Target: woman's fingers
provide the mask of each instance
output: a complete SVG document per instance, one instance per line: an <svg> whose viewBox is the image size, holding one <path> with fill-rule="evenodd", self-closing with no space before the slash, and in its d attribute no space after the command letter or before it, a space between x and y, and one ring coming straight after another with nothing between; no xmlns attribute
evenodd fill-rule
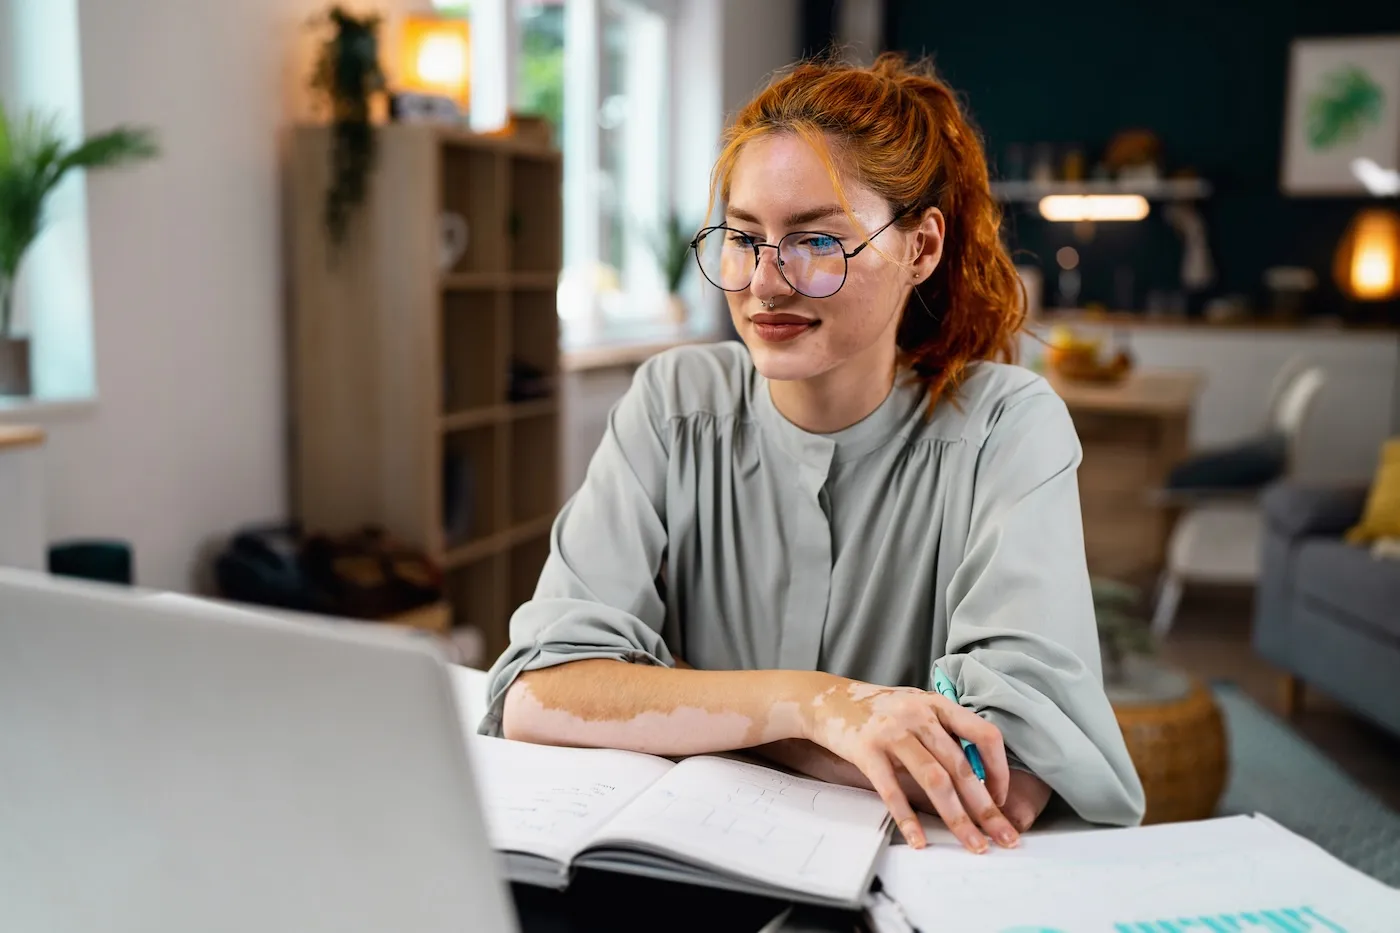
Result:
<svg viewBox="0 0 1400 933"><path fill-rule="evenodd" d="M964 808L977 826L1001 846L1012 847L1018 844L1019 834L1014 824L993 800L988 788L977 778L959 741L947 733L937 721L931 721L920 736L925 746L950 777Z"/></svg>
<svg viewBox="0 0 1400 933"><path fill-rule="evenodd" d="M978 829L964 807L953 781L945 768L930 751L922 740L914 734L909 734L894 743L892 751L903 766L920 785L947 827L969 851L980 854L988 849L987 839Z"/></svg>
<svg viewBox="0 0 1400 933"><path fill-rule="evenodd" d="M876 749L852 762L859 767L884 802L908 844L916 849L924 847L926 839L916 815L898 782L891 763L884 753Z"/></svg>
<svg viewBox="0 0 1400 933"><path fill-rule="evenodd" d="M947 702L933 703L935 712L944 729L955 738L965 738L975 744L983 762L986 775L986 790L997 807L1004 806L1009 786L1009 769L1002 735L996 726L967 708Z"/></svg>

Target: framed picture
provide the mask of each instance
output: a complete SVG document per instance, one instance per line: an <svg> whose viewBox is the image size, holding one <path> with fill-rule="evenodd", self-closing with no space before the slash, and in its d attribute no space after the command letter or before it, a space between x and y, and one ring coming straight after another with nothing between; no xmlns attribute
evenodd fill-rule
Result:
<svg viewBox="0 0 1400 933"><path fill-rule="evenodd" d="M1368 190L1356 172L1369 170L1395 170L1400 159L1400 36L1295 40L1292 44L1285 118L1281 187L1287 195L1364 195Z"/></svg>

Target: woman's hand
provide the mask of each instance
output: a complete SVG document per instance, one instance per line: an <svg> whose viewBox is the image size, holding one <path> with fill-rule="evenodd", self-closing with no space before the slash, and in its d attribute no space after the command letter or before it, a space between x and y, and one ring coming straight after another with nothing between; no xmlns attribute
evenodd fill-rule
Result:
<svg viewBox="0 0 1400 933"><path fill-rule="evenodd" d="M912 688L888 688L832 676L830 684L807 701L803 714L809 739L858 767L889 808L908 844L920 849L927 841L895 771L901 765L924 792L945 823L968 850L981 853L989 846L984 832L1003 846L1015 846L1019 833L999 808L1007 801L1010 776L1001 734L994 725L941 695ZM986 785L976 778L959 742L964 737L977 745L986 769Z"/></svg>
<svg viewBox="0 0 1400 933"><path fill-rule="evenodd" d="M1029 829L1045 808L1052 794L1050 786L1030 772L1012 769L1009 776L1009 790L1001 810L1017 830L1023 832Z"/></svg>

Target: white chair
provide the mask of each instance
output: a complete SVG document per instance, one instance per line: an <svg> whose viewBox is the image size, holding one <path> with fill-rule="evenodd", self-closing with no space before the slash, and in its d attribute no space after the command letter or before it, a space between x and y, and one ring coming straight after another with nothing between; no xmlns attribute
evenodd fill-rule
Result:
<svg viewBox="0 0 1400 933"><path fill-rule="evenodd" d="M1262 527L1256 490L1207 490L1170 497L1183 503L1183 510L1173 529L1167 546L1166 565L1159 588L1152 623L1153 635L1160 640L1165 637L1173 624L1186 583L1253 584L1257 578ZM1275 377L1266 420L1267 429L1283 436L1285 444L1285 475L1293 473L1298 446L1315 399L1326 383L1326 371L1297 358L1287 361Z"/></svg>

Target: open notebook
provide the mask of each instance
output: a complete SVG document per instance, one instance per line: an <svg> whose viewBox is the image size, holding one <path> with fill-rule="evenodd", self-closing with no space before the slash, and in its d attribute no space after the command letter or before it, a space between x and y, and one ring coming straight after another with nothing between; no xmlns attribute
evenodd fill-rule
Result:
<svg viewBox="0 0 1400 933"><path fill-rule="evenodd" d="M550 747L473 735L471 752L493 846L502 853L510 880L563 889L577 867L598 868L825 905L858 908L869 887L876 860L889 835L888 813L874 793L802 778L729 757L697 756L675 763L667 759L623 751Z"/></svg>

